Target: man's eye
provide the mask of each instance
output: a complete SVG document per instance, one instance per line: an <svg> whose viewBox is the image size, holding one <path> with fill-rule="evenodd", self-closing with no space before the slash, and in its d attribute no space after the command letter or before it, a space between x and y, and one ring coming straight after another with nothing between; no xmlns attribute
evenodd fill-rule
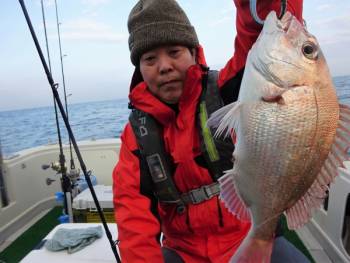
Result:
<svg viewBox="0 0 350 263"><path fill-rule="evenodd" d="M148 56L143 59L146 61L151 61L155 59L155 56Z"/></svg>
<svg viewBox="0 0 350 263"><path fill-rule="evenodd" d="M174 56L178 54L180 50L176 49L172 50L170 50L170 54Z"/></svg>

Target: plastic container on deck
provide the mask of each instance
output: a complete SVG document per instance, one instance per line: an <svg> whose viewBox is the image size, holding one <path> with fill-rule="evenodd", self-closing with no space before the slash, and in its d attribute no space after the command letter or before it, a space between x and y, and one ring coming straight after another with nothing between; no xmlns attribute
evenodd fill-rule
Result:
<svg viewBox="0 0 350 263"><path fill-rule="evenodd" d="M84 175L80 175L77 181L76 186L78 188L78 192L80 193L84 191L84 190L88 188L88 185ZM97 180L96 176L92 175L90 175L90 179L93 186L97 185Z"/></svg>
<svg viewBox="0 0 350 263"><path fill-rule="evenodd" d="M81 222L92 223L101 222L98 212L89 189L85 189L85 190L76 196L73 200L73 204L72 204L74 220L76 222ZM113 200L112 186L96 185L94 189L101 208L103 212L106 222L114 223Z"/></svg>

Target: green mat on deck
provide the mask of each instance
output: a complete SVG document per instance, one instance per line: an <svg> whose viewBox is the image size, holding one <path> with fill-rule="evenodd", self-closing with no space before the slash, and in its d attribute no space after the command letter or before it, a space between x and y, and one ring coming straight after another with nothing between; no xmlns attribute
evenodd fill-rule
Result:
<svg viewBox="0 0 350 263"><path fill-rule="evenodd" d="M58 219L59 216L62 215L62 207L55 207L47 213L44 217L39 220L31 227L20 236L8 247L0 253L0 262L2 261L8 263L13 263L18 262L22 259L33 249L38 245L41 241L55 226L59 224Z"/></svg>

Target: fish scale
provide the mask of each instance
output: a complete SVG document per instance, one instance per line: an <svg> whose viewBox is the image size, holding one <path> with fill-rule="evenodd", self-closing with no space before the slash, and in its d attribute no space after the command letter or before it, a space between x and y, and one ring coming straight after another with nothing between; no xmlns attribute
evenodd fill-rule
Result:
<svg viewBox="0 0 350 263"><path fill-rule="evenodd" d="M286 201L295 202L294 196L300 196L300 193L293 194L276 197L272 189L279 187L282 189L278 192L289 193L288 188L291 188L298 192L301 187L294 187L301 184L304 179L296 177L304 167L297 168L293 165L291 170L287 164L297 162L296 157L303 158L299 153L301 149L307 154L304 148L305 142L310 140L308 137L308 130L314 130L310 122L302 122L298 121L300 115L305 117L308 113L312 119L314 114L309 111L313 103L310 102L301 107L274 105L267 103L261 103L250 112L247 116L260 116L260 118L248 118L248 126L241 129L249 132L243 134L242 138L238 137L238 142L242 142L243 147L247 147L247 154L257 161L251 163L251 173L240 172L240 165L239 160L235 165L238 176L236 178L237 187L239 188L240 180L247 180L249 177L249 183L245 183L245 185L255 182L259 188L252 192L250 188L240 187L248 191L241 194L247 197L251 203L253 199L262 200L262 204L258 203L265 208L269 207L277 212L281 212ZM299 130L299 134L289 133L291 127L295 127L295 123L300 124ZM238 155L241 149L238 143L236 150ZM291 119L282 123L277 120L281 119ZM279 149L280 151L271 153L272 149ZM265 177L265 174L271 174L276 176ZM284 108L284 110L276 110L276 108ZM299 110L290 111L290 108ZM260 193L260 196L255 196L256 193ZM259 226L262 222L256 222ZM285 177L277 176L281 174ZM261 111L266 114L260 114ZM284 178L288 179L283 182ZM292 178L289 174L293 174ZM282 125L286 123L289 125Z"/></svg>

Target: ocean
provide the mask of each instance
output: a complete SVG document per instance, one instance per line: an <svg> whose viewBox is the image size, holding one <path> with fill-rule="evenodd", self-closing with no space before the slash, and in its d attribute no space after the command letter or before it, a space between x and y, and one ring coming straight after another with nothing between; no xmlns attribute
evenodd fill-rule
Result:
<svg viewBox="0 0 350 263"><path fill-rule="evenodd" d="M57 143L58 141L55 112L53 106L49 107L44 107L0 112L0 141L4 158L9 158L17 152L25 149L43 145ZM74 136L77 141L85 140L111 138L119 138L128 118L129 114L128 103L128 99L119 99L117 100L103 101L72 104L68 106L69 120ZM63 120L62 120L58 109L60 128L63 143L68 143L68 137Z"/></svg>
<svg viewBox="0 0 350 263"><path fill-rule="evenodd" d="M25 149L43 145L57 143L57 131L54 111L54 107L42 107L36 108L0 112L0 141L4 158L9 158L19 151ZM114 100L82 103L69 105L68 109L69 113L69 120L75 137L77 141L85 140L111 138L119 138L128 118L129 112L127 99ZM337 94L340 102L346 104L350 105L350 76L343 76L341 77L335 77L333 80L337 90ZM68 136L63 122L59 116L60 122L60 127L63 143L68 143Z"/></svg>

